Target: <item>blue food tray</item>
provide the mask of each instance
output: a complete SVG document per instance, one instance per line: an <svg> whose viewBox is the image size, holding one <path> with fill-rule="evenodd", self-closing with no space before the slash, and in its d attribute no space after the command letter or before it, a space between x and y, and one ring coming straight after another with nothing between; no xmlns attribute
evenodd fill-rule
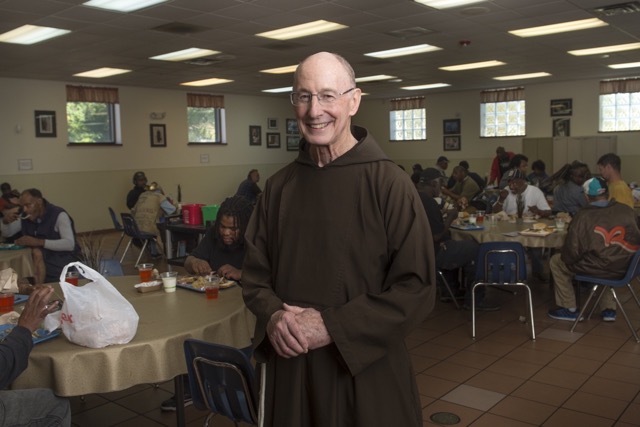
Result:
<svg viewBox="0 0 640 427"><path fill-rule="evenodd" d="M23 303L27 301L29 297L28 295L20 294L15 294L14 297L14 304L19 304Z"/></svg>
<svg viewBox="0 0 640 427"><path fill-rule="evenodd" d="M465 224L463 225L453 225L449 226L456 229L469 231L484 230L485 227L483 226L469 224Z"/></svg>
<svg viewBox="0 0 640 427"><path fill-rule="evenodd" d="M49 340L58 336L62 333L59 329L49 332L44 329L39 328L35 331L35 335L32 335L33 343L36 344ZM10 324L6 324L4 325L0 325L0 341L4 340L4 339L11 331L15 326Z"/></svg>
<svg viewBox="0 0 640 427"><path fill-rule="evenodd" d="M26 247L24 246L12 244L0 244L0 250L16 250L23 249Z"/></svg>

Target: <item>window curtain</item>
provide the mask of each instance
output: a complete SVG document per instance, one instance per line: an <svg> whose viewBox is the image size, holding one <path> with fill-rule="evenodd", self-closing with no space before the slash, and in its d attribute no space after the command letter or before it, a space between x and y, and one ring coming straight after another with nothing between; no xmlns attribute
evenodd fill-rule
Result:
<svg viewBox="0 0 640 427"><path fill-rule="evenodd" d="M66 85L67 98L67 102L91 102L100 103L119 104L118 88L115 88L82 86L78 86Z"/></svg>
<svg viewBox="0 0 640 427"><path fill-rule="evenodd" d="M516 88L509 88L505 89L493 90L482 91L480 94L481 103L493 103L500 102L519 101L525 99L525 91L523 87L518 87Z"/></svg>
<svg viewBox="0 0 640 427"><path fill-rule="evenodd" d="M204 108L224 108L224 96L203 94L187 93L187 107Z"/></svg>
<svg viewBox="0 0 640 427"><path fill-rule="evenodd" d="M409 98L396 98L390 100L390 107L391 111L421 109L425 108L425 97L413 97Z"/></svg>
<svg viewBox="0 0 640 427"><path fill-rule="evenodd" d="M632 78L628 79L623 79L600 81L600 94L604 95L616 93L627 93L640 92L640 78Z"/></svg>

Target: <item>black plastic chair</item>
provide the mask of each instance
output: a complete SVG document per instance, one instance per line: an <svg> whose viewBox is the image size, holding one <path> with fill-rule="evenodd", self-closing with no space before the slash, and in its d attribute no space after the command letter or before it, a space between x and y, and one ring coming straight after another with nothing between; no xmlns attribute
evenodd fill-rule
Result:
<svg viewBox="0 0 640 427"><path fill-rule="evenodd" d="M120 260L121 264L134 239L137 239L143 242L143 244L138 257L134 265L138 265L141 257L147 247L149 242L153 241L157 243L157 238L155 234L147 233L140 231L134 218L130 213L121 213L121 216L125 233L130 239Z"/></svg>
<svg viewBox="0 0 640 427"><path fill-rule="evenodd" d="M115 230L121 232L121 235L117 245L112 255L113 259L116 255L118 250L125 236L125 233L124 228L120 223L117 218L116 214L113 209L109 206L108 210L114 226Z"/></svg>
<svg viewBox="0 0 640 427"><path fill-rule="evenodd" d="M112 276L123 276L124 274L122 266L119 260L113 258L110 259L102 259L100 262L100 272L103 276L107 277Z"/></svg>
<svg viewBox="0 0 640 427"><path fill-rule="evenodd" d="M190 389L194 406L198 409L207 409L211 411L204 424L206 427L215 413L231 418L237 427L239 422L243 422L253 425L258 425L257 404L258 393L256 389L254 368L250 361L251 347L244 349L239 349L219 344L193 339L187 339L184 343L185 356L190 384Z"/></svg>
<svg viewBox="0 0 640 427"><path fill-rule="evenodd" d="M518 242L487 242L480 244L479 249L476 270L476 279L472 288L472 336L475 340L476 331L475 289L479 286L487 286L508 287L513 286L522 287L526 288L530 324L532 339L535 340L535 328L534 323L531 291L526 282L527 273L526 268L526 255L523 246Z"/></svg>
<svg viewBox="0 0 640 427"><path fill-rule="evenodd" d="M591 276L579 275L574 276L574 280L581 282L593 283L592 290L580 314L585 312L591 301L599 286L602 286L602 290L595 301L586 319L590 318L595 308L598 304L603 294L607 289L611 291L617 306L623 315L636 341L640 343L640 339L615 291L615 288L620 288L627 287L639 308L640 308L640 302L631 285L632 280L640 275L640 251L637 251L633 257L626 273L624 277L618 280L604 279ZM583 316L579 315L572 325L571 332L575 330L577 323L581 320Z"/></svg>

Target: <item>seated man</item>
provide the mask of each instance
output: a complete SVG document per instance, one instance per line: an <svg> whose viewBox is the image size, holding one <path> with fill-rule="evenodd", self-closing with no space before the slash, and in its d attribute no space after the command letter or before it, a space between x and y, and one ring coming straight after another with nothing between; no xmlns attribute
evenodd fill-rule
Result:
<svg viewBox="0 0 640 427"><path fill-rule="evenodd" d="M521 171L525 177L528 169L528 157L522 154L517 154L511 159L508 171L503 175L500 181L498 187L503 190L508 184L508 179L509 171L516 169Z"/></svg>
<svg viewBox="0 0 640 427"><path fill-rule="evenodd" d="M252 211L252 205L245 198L236 195L225 200L221 205L214 225L208 229L206 234L197 247L186 259L184 267L190 273L204 275L216 272L219 276L228 278L236 281L240 279L245 251L244 246L244 233Z"/></svg>
<svg viewBox="0 0 640 427"><path fill-rule="evenodd" d="M485 188L486 184L485 179L481 177L478 173L470 171L469 168L470 168L469 163L465 160L463 160L459 162L460 167L461 166L467 171L467 175L475 181L481 191Z"/></svg>
<svg viewBox="0 0 640 427"><path fill-rule="evenodd" d="M31 188L21 192L20 203L24 212L21 222L22 236L15 240L15 244L31 247L35 273L35 284L41 284L47 282L58 282L64 266L71 262L77 261L80 250L77 243L73 220L64 209L50 203L44 198L39 190Z"/></svg>
<svg viewBox="0 0 640 427"><path fill-rule="evenodd" d="M255 205L257 198L261 193L262 191L257 184L260 179L260 175L257 169L252 169L248 174L247 179L242 182L239 186L237 191L235 195L244 197L253 205Z"/></svg>
<svg viewBox="0 0 640 427"><path fill-rule="evenodd" d="M156 224L164 216L173 214L177 209L165 195L162 189L157 183L153 182L139 197L138 200L132 210L132 214L140 231L158 236L159 232ZM154 241L150 241L149 246L152 257L158 257L162 255L159 248Z"/></svg>
<svg viewBox="0 0 640 427"><path fill-rule="evenodd" d="M468 174L467 170L462 166L457 166L453 167L452 176L455 180L455 184L450 190L449 196L456 201L464 199L467 203L473 199L476 195L480 193L480 189L477 184Z"/></svg>
<svg viewBox="0 0 640 427"><path fill-rule="evenodd" d="M538 215L541 217L547 217L551 215L551 210L543 193L540 189L532 185L528 185L525 179L525 175L520 169L511 169L504 175L508 183L508 189L501 190L498 201L494 204L492 212L498 212L502 210L509 215ZM532 266L532 272L534 279L544 282L546 278L543 273L542 256L541 248L528 248Z"/></svg>
<svg viewBox="0 0 640 427"><path fill-rule="evenodd" d="M466 290L464 308L469 309L471 305L471 294L470 289L476 274L476 262L478 251L478 244L471 240L452 240L450 235L449 228L451 224L458 216L458 205L446 213L446 219L444 219L438 203L434 198L439 197L441 192L441 183L442 177L439 171L434 168L428 168L423 171L418 185L419 195L428 217L433 237L435 251L436 255L435 260L437 268L443 270L455 270L463 267L466 285L462 291ZM491 311L500 310L499 306L492 305L484 300L484 287L479 287L476 291L476 310Z"/></svg>
<svg viewBox="0 0 640 427"><path fill-rule="evenodd" d="M219 208L215 223L208 229L205 235L196 248L187 258L184 265L185 269L191 274L206 275L215 272L218 276L237 281L241 280L242 266L245 254L244 236L253 208L247 199L237 195L225 200ZM176 411L176 401L175 396L162 402L161 411ZM185 386L185 395L184 406L192 405L192 399L189 393L188 377L184 374L183 379Z"/></svg>
<svg viewBox="0 0 640 427"><path fill-rule="evenodd" d="M32 333L38 328L46 316L58 308L58 303L47 305L53 292L53 287L41 287L33 290L22 311L17 324L9 334L0 344L0 426L71 426L71 414L68 400L55 396L50 389L3 390L27 368L29 355L33 347Z"/></svg>
<svg viewBox="0 0 640 427"><path fill-rule="evenodd" d="M532 171L527 177L527 181L531 184L541 189L545 195L549 195L547 188L547 181L549 177L546 171L546 165L542 160L538 159L533 162L531 166Z"/></svg>
<svg viewBox="0 0 640 427"><path fill-rule="evenodd" d="M553 191L554 196L553 203L553 213L564 212L575 215L578 210L586 205L587 201L584 195L582 186L587 179L591 178L591 174L587 165L578 161L574 161L570 166L563 177L564 182L555 187Z"/></svg>
<svg viewBox="0 0 640 427"><path fill-rule="evenodd" d="M550 266L555 285L555 302L560 307L547 312L550 318L573 321L579 316L572 281L575 274L589 275L606 279L619 279L626 274L629 264L635 252L640 249L640 231L637 226L635 213L633 209L614 200L608 200L609 196L607 184L604 179L598 177L590 179L583 184L584 193L589 204L578 211L569 226L564 244L559 252L551 257ZM604 321L616 321L616 305L611 293L607 291L602 294L600 304Z"/></svg>
<svg viewBox="0 0 640 427"><path fill-rule="evenodd" d="M0 212L0 217L2 217L1 230L2 241L8 243L12 243L22 235L20 217L22 213L22 209L19 203L20 195L17 190L11 190L1 196L0 201L4 201L4 206Z"/></svg>

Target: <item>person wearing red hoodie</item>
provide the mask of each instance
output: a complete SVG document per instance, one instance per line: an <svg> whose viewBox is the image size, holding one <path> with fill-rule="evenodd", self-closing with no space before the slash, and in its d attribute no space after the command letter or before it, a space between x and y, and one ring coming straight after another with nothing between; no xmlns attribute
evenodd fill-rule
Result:
<svg viewBox="0 0 640 427"><path fill-rule="evenodd" d="M509 169L510 160L515 156L514 152L506 151L504 147L501 146L496 149L496 157L493 159L491 167L489 180L486 185L490 185L494 183L494 181L497 186L499 184L503 174Z"/></svg>

